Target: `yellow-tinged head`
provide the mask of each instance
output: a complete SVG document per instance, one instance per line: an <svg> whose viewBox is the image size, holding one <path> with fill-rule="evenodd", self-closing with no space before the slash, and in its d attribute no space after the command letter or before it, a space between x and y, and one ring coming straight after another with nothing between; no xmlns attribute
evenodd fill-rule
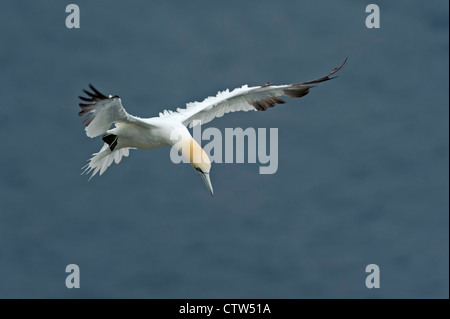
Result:
<svg viewBox="0 0 450 319"><path fill-rule="evenodd" d="M207 154L193 138L189 138L183 143L181 152L183 156L188 160L195 169L200 169L204 172L209 173L211 167L211 163Z"/></svg>
<svg viewBox="0 0 450 319"><path fill-rule="evenodd" d="M194 167L204 182L212 196L213 194L213 189L209 175L211 167L211 163L209 158L205 151L201 147L193 138L185 140L182 144L181 151L182 156L187 160L189 160L190 164Z"/></svg>

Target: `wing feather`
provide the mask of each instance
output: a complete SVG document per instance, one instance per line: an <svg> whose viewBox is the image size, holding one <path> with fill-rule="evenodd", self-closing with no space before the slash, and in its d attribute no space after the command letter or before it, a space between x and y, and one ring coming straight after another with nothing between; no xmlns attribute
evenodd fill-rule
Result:
<svg viewBox="0 0 450 319"><path fill-rule="evenodd" d="M198 124L204 124L227 113L241 111L264 111L278 104L283 104L286 102L280 97L285 96L292 98L300 98L308 94L310 90L314 86L310 84L318 84L332 79L336 77L330 77L344 67L347 63L347 57L344 62L325 76L311 81L286 85L273 86L271 82L261 86L251 87L245 85L230 92L229 90L220 92L214 97L209 97L201 102L188 103L185 109L177 109L176 113L166 112L160 113L160 117L167 116L172 116L175 114L180 117L183 124L187 126L192 127Z"/></svg>
<svg viewBox="0 0 450 319"><path fill-rule="evenodd" d="M99 152L92 154L92 156L89 160L87 164L82 168L83 170L82 174L91 174L90 179L98 173L102 175L110 165L114 162L117 164L119 164L123 157L129 157L129 148L122 148L118 150L111 151L108 144L105 143Z"/></svg>
<svg viewBox="0 0 450 319"><path fill-rule="evenodd" d="M118 96L113 96L109 95L108 97L101 93L89 83L89 86L92 91L83 90L88 97L78 96L81 100L88 103L80 103L79 105L81 109L79 116L89 116L81 123L86 127L85 129L87 136L92 138L100 135L106 132L114 122L142 125L150 125L144 122L139 118L131 115L126 112L122 105L121 100Z"/></svg>

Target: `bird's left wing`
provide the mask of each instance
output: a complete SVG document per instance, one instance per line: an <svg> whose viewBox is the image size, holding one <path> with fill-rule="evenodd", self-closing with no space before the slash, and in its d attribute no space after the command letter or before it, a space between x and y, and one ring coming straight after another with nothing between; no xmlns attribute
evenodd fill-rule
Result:
<svg viewBox="0 0 450 319"><path fill-rule="evenodd" d="M297 98L302 97L309 93L309 89L315 86L311 84L317 84L335 78L331 76L344 67L347 62L347 58L340 66L332 70L329 74L318 79L301 83L274 86L271 82L261 86L252 87L244 86L231 91L227 90L219 93L214 97L209 97L201 102L188 103L185 109L177 109L177 115L181 117L182 123L186 126L192 127L198 124L205 124L217 117L221 117L225 114L230 112L245 111L264 111L276 105L286 103L281 97L285 96L293 98ZM172 115L172 113L163 112L159 116Z"/></svg>
<svg viewBox="0 0 450 319"><path fill-rule="evenodd" d="M92 91L83 90L87 97L78 96L84 102L79 104L82 110L79 112L79 116L90 115L82 122L85 127L85 129L87 136L92 138L100 135L106 132L114 122L139 125L144 126L148 126L150 125L138 117L128 114L123 107L119 96L106 96L101 93L90 84L88 85Z"/></svg>

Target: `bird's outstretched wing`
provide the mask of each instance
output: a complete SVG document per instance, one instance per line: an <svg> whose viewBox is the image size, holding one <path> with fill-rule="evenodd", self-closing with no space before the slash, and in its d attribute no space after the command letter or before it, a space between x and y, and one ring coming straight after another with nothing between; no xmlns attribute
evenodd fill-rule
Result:
<svg viewBox="0 0 450 319"><path fill-rule="evenodd" d="M185 109L177 109L177 113L168 112L160 113L161 117L174 114L180 117L184 125L191 127L200 124L205 124L217 117L221 117L225 114L230 112L245 111L264 111L276 105L286 103L281 97L285 96L293 98L299 98L305 96L314 85L334 78L336 77L330 77L344 67L348 60L346 59L339 67L334 69L327 75L318 79L301 83L275 86L270 83L260 86L252 87L244 86L231 91L227 90L219 93L214 97L209 97L201 102L188 103Z"/></svg>
<svg viewBox="0 0 450 319"><path fill-rule="evenodd" d="M86 125L85 131L87 136L92 138L100 135L106 132L114 122L115 122L148 126L148 124L144 122L138 117L133 116L127 113L123 107L119 96L106 96L101 93L90 84L88 85L92 91L83 90L87 97L78 96L84 103L79 104L82 110L79 112L79 116L90 115L82 122L85 127Z"/></svg>

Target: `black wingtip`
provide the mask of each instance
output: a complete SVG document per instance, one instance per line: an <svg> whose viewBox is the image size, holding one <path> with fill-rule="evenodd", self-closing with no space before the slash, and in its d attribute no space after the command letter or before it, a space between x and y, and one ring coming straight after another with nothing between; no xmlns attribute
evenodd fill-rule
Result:
<svg viewBox="0 0 450 319"><path fill-rule="evenodd" d="M95 94L93 94L93 93L88 91L84 89L83 88L83 92L92 98L95 98Z"/></svg>
<svg viewBox="0 0 450 319"><path fill-rule="evenodd" d="M343 63L343 65L346 65L348 60L348 57L346 57Z"/></svg>
<svg viewBox="0 0 450 319"><path fill-rule="evenodd" d="M327 75L323 77L310 81L299 83L291 84L294 86L302 86L312 84L316 84L328 81L337 77L337 76L330 77L347 65L348 57L346 57L344 61L339 67L335 68Z"/></svg>
<svg viewBox="0 0 450 319"><path fill-rule="evenodd" d="M91 98L87 98L82 96L78 96L79 98L80 99L87 102L92 102L92 99Z"/></svg>
<svg viewBox="0 0 450 319"><path fill-rule="evenodd" d="M339 67L334 69L330 75L335 73L340 70L347 65L348 59L348 57L346 57L344 61Z"/></svg>
<svg viewBox="0 0 450 319"><path fill-rule="evenodd" d="M89 86L92 91L98 96L101 98L105 99L109 98L108 97L104 95L104 94L100 92L90 83L89 82Z"/></svg>

